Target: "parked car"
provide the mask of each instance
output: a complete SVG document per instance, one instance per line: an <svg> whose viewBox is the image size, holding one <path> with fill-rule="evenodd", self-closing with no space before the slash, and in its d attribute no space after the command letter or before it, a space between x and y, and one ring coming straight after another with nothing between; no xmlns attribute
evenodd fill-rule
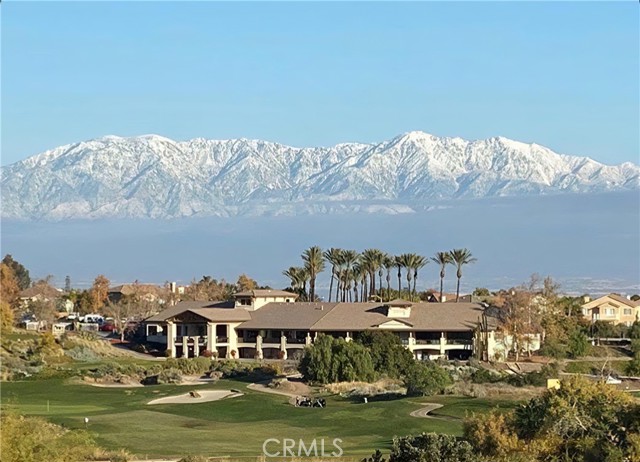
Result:
<svg viewBox="0 0 640 462"><path fill-rule="evenodd" d="M115 326L114 324L109 322L105 322L100 326L99 330L105 332L112 332L115 330Z"/></svg>

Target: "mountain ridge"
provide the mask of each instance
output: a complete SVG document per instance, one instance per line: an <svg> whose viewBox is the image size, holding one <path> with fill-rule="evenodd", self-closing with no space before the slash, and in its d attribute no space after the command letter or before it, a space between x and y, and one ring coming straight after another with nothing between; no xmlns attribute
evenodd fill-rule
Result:
<svg viewBox="0 0 640 462"><path fill-rule="evenodd" d="M429 205L441 199L616 191L640 189L640 168L629 161L614 167L589 158L559 154L534 142L529 144L502 137L468 141L458 137L439 137L419 131L411 131L378 143L342 143L328 147L293 147L278 143L252 139L208 140L202 137L178 142L154 133L127 138L111 135L61 146L1 168L2 218L33 219L100 218L113 217L175 218L193 216L215 216L366 212L373 213L409 213L415 210L415 203Z"/></svg>

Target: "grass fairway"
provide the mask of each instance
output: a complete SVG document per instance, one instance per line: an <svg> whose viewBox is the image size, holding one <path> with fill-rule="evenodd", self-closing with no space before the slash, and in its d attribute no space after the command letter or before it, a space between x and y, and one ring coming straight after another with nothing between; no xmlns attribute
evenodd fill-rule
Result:
<svg viewBox="0 0 640 462"><path fill-rule="evenodd" d="M123 447L139 456L180 456L190 454L200 454L212 456L261 456L263 442L269 438L290 438L307 442L317 438L326 438L328 446L333 438L340 438L346 455L370 455L376 448L387 449L393 436L432 431L460 435L462 427L460 419L469 411L482 412L498 404L502 407L513 407L511 402L444 396L421 398L409 398L364 404L333 396L327 398L328 407L324 409L292 407L285 397L248 390L244 382L222 380L215 384L194 387L169 385L133 388L99 388L81 384L72 384L61 379L2 383L2 407L15 409L24 414L41 416L70 428L84 428L84 417L90 418L89 429L101 446L114 449ZM242 397L215 402L178 405L146 405L151 399L186 392L192 389L237 389L246 394ZM433 413L445 419L412 418L409 413L421 407L423 402L437 402L445 406Z"/></svg>

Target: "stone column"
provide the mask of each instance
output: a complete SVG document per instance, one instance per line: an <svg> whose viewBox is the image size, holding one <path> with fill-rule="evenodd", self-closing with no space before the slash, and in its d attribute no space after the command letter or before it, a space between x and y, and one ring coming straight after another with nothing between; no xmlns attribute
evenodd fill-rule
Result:
<svg viewBox="0 0 640 462"><path fill-rule="evenodd" d="M166 329L167 329L167 348L170 352L170 357L176 357L175 339L176 333L176 326L172 321L168 321Z"/></svg>
<svg viewBox="0 0 640 462"><path fill-rule="evenodd" d="M182 339L183 350L182 355L183 358L188 358L188 351L189 337L187 336L183 336Z"/></svg>
<svg viewBox="0 0 640 462"><path fill-rule="evenodd" d="M345 341L347 342L351 342L352 340L351 333L347 331L346 334Z"/></svg>
<svg viewBox="0 0 640 462"><path fill-rule="evenodd" d="M207 322L207 351L208 349L212 353L216 351L216 341L215 337L216 331L215 324L211 322Z"/></svg>
<svg viewBox="0 0 640 462"><path fill-rule="evenodd" d="M235 324L227 324L228 349L228 353L230 356L231 351L234 350L236 351L236 358L240 357L238 342L238 337L237 333L236 328L238 324L234 325Z"/></svg>
<svg viewBox="0 0 640 462"><path fill-rule="evenodd" d="M263 359L262 341L263 339L262 335L258 334L256 337L256 353L259 359Z"/></svg>
<svg viewBox="0 0 640 462"><path fill-rule="evenodd" d="M192 337L194 340L194 358L199 356L200 353L199 348L199 341L200 337L198 336Z"/></svg>
<svg viewBox="0 0 640 462"><path fill-rule="evenodd" d="M287 352L286 347L287 341L283 331L281 332L280 351L284 353L282 359L287 359Z"/></svg>
<svg viewBox="0 0 640 462"><path fill-rule="evenodd" d="M312 341L312 339L310 333L311 332L307 332L307 334L305 340L305 345L311 345Z"/></svg>
<svg viewBox="0 0 640 462"><path fill-rule="evenodd" d="M446 342L446 337L445 332L441 332L440 345L440 354L444 356L446 352L445 348Z"/></svg>

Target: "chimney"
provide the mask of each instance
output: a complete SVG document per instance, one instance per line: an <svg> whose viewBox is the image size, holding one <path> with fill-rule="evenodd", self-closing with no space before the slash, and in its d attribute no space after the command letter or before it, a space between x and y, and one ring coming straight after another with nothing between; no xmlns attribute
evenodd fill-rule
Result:
<svg viewBox="0 0 640 462"><path fill-rule="evenodd" d="M176 282L171 282L170 285L170 289L171 293L176 293Z"/></svg>
<svg viewBox="0 0 640 462"><path fill-rule="evenodd" d="M584 295L583 298L583 303L589 303L591 301L591 297L587 295Z"/></svg>
<svg viewBox="0 0 640 462"><path fill-rule="evenodd" d="M442 296L441 303L443 303L447 301L447 297L444 293Z"/></svg>

